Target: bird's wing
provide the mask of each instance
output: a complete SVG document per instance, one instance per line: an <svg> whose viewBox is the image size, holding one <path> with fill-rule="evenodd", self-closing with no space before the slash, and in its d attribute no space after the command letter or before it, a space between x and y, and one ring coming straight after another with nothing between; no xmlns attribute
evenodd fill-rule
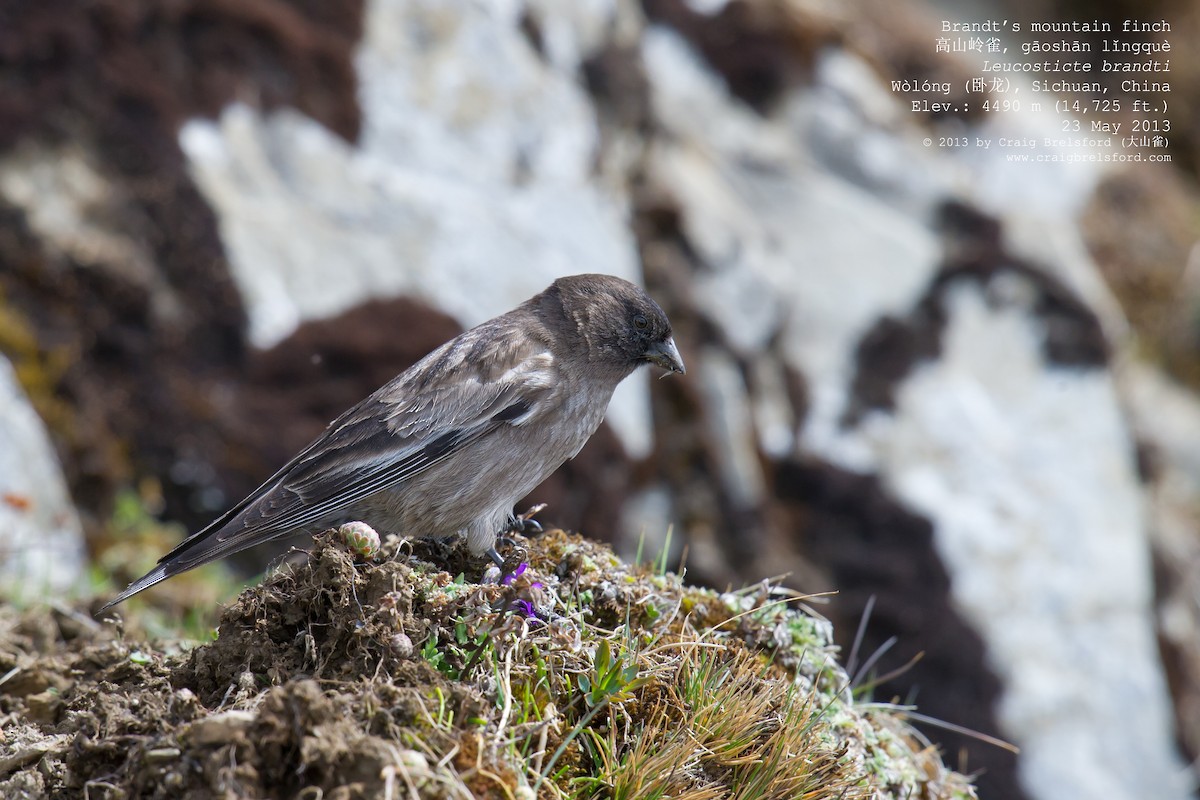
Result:
<svg viewBox="0 0 1200 800"><path fill-rule="evenodd" d="M528 350L499 363L491 361L487 374L443 362L435 372L454 377L449 381L420 381L423 373L401 376L408 379L383 389L346 414L325 433L317 447L307 450L278 481L239 515L245 531L293 530L315 522L373 494L399 485L505 425L520 425L535 417L552 393L553 359L549 352Z"/></svg>
<svg viewBox="0 0 1200 800"><path fill-rule="evenodd" d="M482 326L446 344L332 422L325 432L240 503L164 555L155 569L126 589L109 606L176 574L308 526L368 496L402 483L505 425L520 425L538 417L554 394L555 361L549 349L514 328Z"/></svg>

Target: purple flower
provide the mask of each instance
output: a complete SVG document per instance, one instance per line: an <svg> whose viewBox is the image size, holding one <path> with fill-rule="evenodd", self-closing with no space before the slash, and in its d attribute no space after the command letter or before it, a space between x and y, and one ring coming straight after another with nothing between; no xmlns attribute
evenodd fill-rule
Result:
<svg viewBox="0 0 1200 800"><path fill-rule="evenodd" d="M514 573L505 576L502 580L502 585L512 585L518 577L522 575L528 568L528 562L522 562L517 568Z"/></svg>

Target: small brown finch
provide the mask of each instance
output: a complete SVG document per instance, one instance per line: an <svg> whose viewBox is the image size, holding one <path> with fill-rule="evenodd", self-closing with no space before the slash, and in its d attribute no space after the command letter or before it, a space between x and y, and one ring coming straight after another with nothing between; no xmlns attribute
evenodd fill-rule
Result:
<svg viewBox="0 0 1200 800"><path fill-rule="evenodd" d="M512 506L582 448L601 423L615 387L641 364L651 363L675 373L685 370L663 310L637 286L613 276L590 274L562 278L512 311L484 323L447 342L332 422L325 432L240 503L166 554L156 567L103 607L110 607L170 577L247 548L299 531L313 533L351 521L362 521L382 531L417 537L463 535L471 552L498 560L494 539L512 518Z"/></svg>

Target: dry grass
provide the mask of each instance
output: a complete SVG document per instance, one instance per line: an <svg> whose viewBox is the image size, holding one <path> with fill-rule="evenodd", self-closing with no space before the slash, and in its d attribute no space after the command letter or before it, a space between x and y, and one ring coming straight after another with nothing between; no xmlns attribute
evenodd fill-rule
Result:
<svg viewBox="0 0 1200 800"><path fill-rule="evenodd" d="M588 730L597 776L581 781L598 796L626 800L653 800L657 798L786 798L802 800L867 798L870 794L865 777L856 773L846 756L846 746L828 739L815 691L802 689L779 670L764 665L763 658L740 648L711 648L699 641L683 641L677 657L661 665L662 688L637 731L622 730L614 719L606 735Z"/></svg>

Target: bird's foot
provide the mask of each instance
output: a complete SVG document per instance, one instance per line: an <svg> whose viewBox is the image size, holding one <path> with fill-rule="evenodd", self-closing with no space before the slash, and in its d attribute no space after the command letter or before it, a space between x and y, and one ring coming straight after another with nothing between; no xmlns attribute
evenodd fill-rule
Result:
<svg viewBox="0 0 1200 800"><path fill-rule="evenodd" d="M509 550L513 548L519 548L519 544L507 534L518 534L531 537L543 532L542 526L532 518L546 508L546 503L534 505L523 514L512 516L504 529L498 532L494 545L484 552L495 565L495 568L489 567L485 574L484 582L498 582L498 575L503 573L506 561L504 557L498 552L498 548ZM527 554L524 549L520 548L517 556L517 563L523 562Z"/></svg>
<svg viewBox="0 0 1200 800"><path fill-rule="evenodd" d="M493 562L486 568L481 579L481 583L502 583L508 580L509 573L505 570L507 564L518 565L514 568L518 571L524 569L527 551L514 543L501 537L494 546L485 551L485 555ZM505 559L498 551L498 547L503 548L509 552L510 559Z"/></svg>
<svg viewBox="0 0 1200 800"><path fill-rule="evenodd" d="M522 514L512 517L506 530L500 532L502 537L504 533L517 533L529 537L540 535L543 531L542 525L532 518L547 507L547 503L540 503L533 506Z"/></svg>
<svg viewBox="0 0 1200 800"><path fill-rule="evenodd" d="M496 539L494 545L484 553L495 564L503 568L505 564L520 563L528 558L528 550L518 542L506 536L500 535ZM507 558L500 554L499 550L505 550Z"/></svg>

